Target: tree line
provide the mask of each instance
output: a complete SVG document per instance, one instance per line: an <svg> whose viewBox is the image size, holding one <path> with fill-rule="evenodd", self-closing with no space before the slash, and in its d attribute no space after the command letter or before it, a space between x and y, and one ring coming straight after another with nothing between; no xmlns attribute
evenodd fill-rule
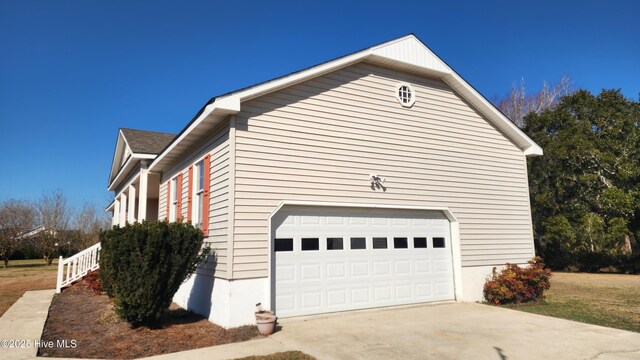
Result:
<svg viewBox="0 0 640 360"><path fill-rule="evenodd" d="M100 230L110 228L110 220L107 214L101 209L94 205L87 203L78 208L72 207L61 190L44 194L35 201L12 199L3 200L0 204L0 257L3 261L6 268L11 260L17 258L42 258L47 265L51 265L53 259L61 255L69 256L98 242Z"/></svg>
<svg viewBox="0 0 640 360"><path fill-rule="evenodd" d="M602 90L597 96L585 90L572 90L570 79L565 77L554 85L545 84L539 92L527 95L524 86L512 88L509 94L501 99L494 100L495 105L537 143L544 149L544 156L528 159L528 166L534 237L537 252L552 268L587 271L612 271L639 272L640 266L640 102L625 98L619 90Z"/></svg>

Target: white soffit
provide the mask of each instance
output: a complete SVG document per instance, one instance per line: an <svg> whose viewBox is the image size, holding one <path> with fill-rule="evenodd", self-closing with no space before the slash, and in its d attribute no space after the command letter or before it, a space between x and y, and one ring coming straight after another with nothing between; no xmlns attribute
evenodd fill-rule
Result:
<svg viewBox="0 0 640 360"><path fill-rule="evenodd" d="M148 169L150 171L155 169L156 171L161 170L178 156L181 152L186 150L197 141L200 141L202 135L214 128L227 116L236 113L240 111L240 98L236 96L226 96L228 97L216 98L214 102L207 105L201 112L177 137L162 153L157 156ZM173 150L176 154L171 154Z"/></svg>

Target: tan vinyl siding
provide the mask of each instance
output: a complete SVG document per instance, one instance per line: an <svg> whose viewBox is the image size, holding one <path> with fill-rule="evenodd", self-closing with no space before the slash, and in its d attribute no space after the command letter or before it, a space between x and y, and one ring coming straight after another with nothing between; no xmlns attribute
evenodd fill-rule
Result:
<svg viewBox="0 0 640 360"><path fill-rule="evenodd" d="M209 221L209 234L208 241L212 248L215 252L217 261L216 272L216 276L223 277L227 277L227 245L228 223L229 187L229 151L228 128L225 128L226 136L217 139L211 152L210 181L210 205L208 217Z"/></svg>
<svg viewBox="0 0 640 360"><path fill-rule="evenodd" d="M186 220L188 205L188 168L193 165L195 170L195 164L203 158L207 153L211 155L210 178L210 201L209 214L203 214L203 221L209 221L209 230L205 241L215 253L215 268L214 261L210 260L198 269L198 274L218 277L227 278L227 251L229 183L229 126L224 126L204 142L188 152L189 156L184 159L163 174L163 181L160 186L159 213L160 218L164 219L166 214L167 188L170 179L174 178L179 173L183 173L182 216ZM194 179L193 188L196 184Z"/></svg>
<svg viewBox="0 0 640 360"><path fill-rule="evenodd" d="M459 220L463 266L494 265L510 262L523 263L534 255L525 158L521 150L491 125L443 82L365 63L360 63L244 103L236 118L235 211L233 278L265 277L268 269L268 216L282 200L365 203L370 204L449 207ZM417 97L414 107L404 108L396 101L395 90L400 81L411 83ZM371 189L368 180L370 172L386 178L385 191Z"/></svg>
<svg viewBox="0 0 640 360"><path fill-rule="evenodd" d="M163 181L165 182L161 182L160 187L158 207L158 220L162 221L167 219L167 215L166 217L167 211L167 200L168 202L167 193L169 185L169 181Z"/></svg>

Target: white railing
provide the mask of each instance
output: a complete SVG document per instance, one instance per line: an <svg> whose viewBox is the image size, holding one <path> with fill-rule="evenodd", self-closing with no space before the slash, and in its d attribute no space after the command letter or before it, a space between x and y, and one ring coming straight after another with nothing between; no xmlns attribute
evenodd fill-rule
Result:
<svg viewBox="0 0 640 360"><path fill-rule="evenodd" d="M99 258L101 247L101 243L98 243L66 259L60 256L58 266L56 293L60 293L62 288L69 285L85 276L90 271L97 270L99 267Z"/></svg>

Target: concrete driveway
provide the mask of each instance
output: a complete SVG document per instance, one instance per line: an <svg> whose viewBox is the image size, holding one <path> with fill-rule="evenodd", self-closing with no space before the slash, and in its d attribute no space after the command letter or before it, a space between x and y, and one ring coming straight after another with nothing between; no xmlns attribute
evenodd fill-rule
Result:
<svg viewBox="0 0 640 360"><path fill-rule="evenodd" d="M538 359L640 359L640 334L483 305L466 303L446 303L370 310L292 319L280 319L281 330L272 336L249 341L156 356L154 360L212 360L235 359L253 355L263 355L290 350L300 350L319 359L471 359L475 360L492 359L501 360ZM29 291L0 318L0 340L20 339L32 342L40 337L54 290ZM0 360L36 359L36 349L32 347L17 349L5 348L3 342L0 346Z"/></svg>
<svg viewBox="0 0 640 360"><path fill-rule="evenodd" d="M446 303L444 304L389 308L303 318L279 320L283 329L270 337L290 349L297 349L321 359L514 359L640 359L640 334L591 325L478 304L464 303Z"/></svg>

